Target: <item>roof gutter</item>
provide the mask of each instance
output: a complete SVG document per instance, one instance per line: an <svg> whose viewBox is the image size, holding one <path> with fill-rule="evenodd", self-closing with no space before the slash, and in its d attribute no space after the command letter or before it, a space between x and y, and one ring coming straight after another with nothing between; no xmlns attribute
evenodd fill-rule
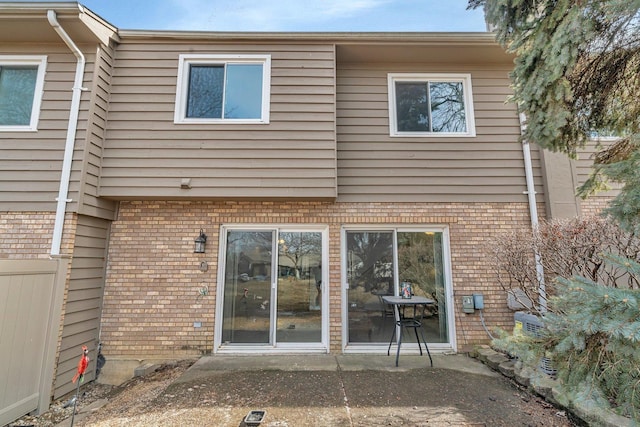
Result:
<svg viewBox="0 0 640 427"><path fill-rule="evenodd" d="M62 168L57 204L56 214L53 233L51 252L51 256L60 255L61 244L64 227L66 207L67 203L71 201L68 197L68 193L73 155L77 130L79 112L81 96L81 92L88 89L82 87L85 65L85 57L77 46L61 26L57 20L56 13L54 10L47 10L47 18L49 23L77 58L77 62L70 110Z"/></svg>
<svg viewBox="0 0 640 427"><path fill-rule="evenodd" d="M215 40L236 41L272 40L285 41L314 41L344 43L401 43L406 44L410 43L423 44L477 45L500 46L495 39L495 34L484 32L254 32L248 31L244 32L155 30L118 29L118 33L121 37L130 38L155 38L178 39L189 39L198 38Z"/></svg>
<svg viewBox="0 0 640 427"><path fill-rule="evenodd" d="M533 233L537 232L539 224L536 201L536 195L534 182L530 148L528 140L524 139L522 142L522 147L524 159L525 172L528 201L529 207L531 224ZM536 275L538 282L538 302L540 310L543 313L547 311L547 298L544 277L544 270L540 254L536 249L535 254ZM519 116L521 131L523 135L526 125L526 117L524 113L520 113Z"/></svg>

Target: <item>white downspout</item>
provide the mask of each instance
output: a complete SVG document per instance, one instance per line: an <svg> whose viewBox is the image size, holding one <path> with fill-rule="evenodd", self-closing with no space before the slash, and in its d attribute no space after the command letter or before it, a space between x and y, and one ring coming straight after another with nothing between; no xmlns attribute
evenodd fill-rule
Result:
<svg viewBox="0 0 640 427"><path fill-rule="evenodd" d="M60 255L61 244L65 220L66 204L72 200L67 200L71 172L71 168L77 128L81 96L82 90L88 90L82 86L85 64L85 58L80 50L57 21L55 10L48 10L47 17L50 24L77 58L77 61L69 118L59 191L57 199L57 207L52 240L51 255Z"/></svg>
<svg viewBox="0 0 640 427"><path fill-rule="evenodd" d="M531 159L530 145L528 141L524 138L522 145L524 160L526 183L530 215L532 231L537 232L539 226L536 199L536 195L533 177L533 171ZM541 312L547 312L547 304L546 291L544 279L544 271L540 254L536 250L535 255L536 270L539 287L539 306ZM526 117L524 113L520 113L519 116L521 131L523 135L526 127Z"/></svg>

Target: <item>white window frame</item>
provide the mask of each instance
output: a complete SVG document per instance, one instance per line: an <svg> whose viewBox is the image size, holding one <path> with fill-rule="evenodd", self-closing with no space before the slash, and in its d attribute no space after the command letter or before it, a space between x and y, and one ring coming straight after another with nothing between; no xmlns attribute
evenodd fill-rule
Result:
<svg viewBox="0 0 640 427"><path fill-rule="evenodd" d="M599 141L606 142L613 142L618 140L622 137L618 136L609 135L605 136L601 136L596 132L598 131L591 131L593 132L589 132L588 139L590 141L601 142Z"/></svg>
<svg viewBox="0 0 640 427"><path fill-rule="evenodd" d="M271 55L239 54L235 55L213 54L181 54L179 57L175 108L174 123L178 124L211 123L250 123L267 124L269 123L271 60ZM191 65L226 65L229 64L259 64L263 66L262 85L262 102L261 117L257 119L200 118L190 118L186 117L186 110L189 87L189 69Z"/></svg>
<svg viewBox="0 0 640 427"><path fill-rule="evenodd" d="M476 137L472 89L471 75L467 73L450 74L434 73L388 73L388 94L390 137ZM431 82L429 81L442 82L451 82L462 83L464 94L464 107L467 132L402 132L397 130L396 94L395 87L395 82Z"/></svg>
<svg viewBox="0 0 640 427"><path fill-rule="evenodd" d="M47 56L43 55L0 55L0 65L7 66L37 66L37 74L30 120L29 125L0 125L0 131L37 131L37 127L40 113L43 94L47 60Z"/></svg>

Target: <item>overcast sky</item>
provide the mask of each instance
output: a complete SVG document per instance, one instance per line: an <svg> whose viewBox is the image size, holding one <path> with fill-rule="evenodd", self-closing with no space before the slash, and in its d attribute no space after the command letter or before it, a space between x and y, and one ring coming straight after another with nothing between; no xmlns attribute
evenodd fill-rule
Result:
<svg viewBox="0 0 640 427"><path fill-rule="evenodd" d="M428 31L486 31L481 10L466 11L468 0L85 0L80 2L107 21L121 29L192 30L221 31Z"/></svg>

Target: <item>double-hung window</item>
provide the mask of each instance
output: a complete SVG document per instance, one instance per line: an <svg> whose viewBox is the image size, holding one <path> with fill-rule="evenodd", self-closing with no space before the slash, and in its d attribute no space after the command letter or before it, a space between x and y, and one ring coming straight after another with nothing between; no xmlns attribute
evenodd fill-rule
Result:
<svg viewBox="0 0 640 427"><path fill-rule="evenodd" d="M270 55L224 55L202 54L184 54L179 56L179 64L175 116L175 123L269 123L270 86Z"/></svg>
<svg viewBox="0 0 640 427"><path fill-rule="evenodd" d="M388 75L390 126L390 136L475 136L471 82L471 77L467 74L422 74L393 73Z"/></svg>
<svg viewBox="0 0 640 427"><path fill-rule="evenodd" d="M36 131L37 127L43 90L46 61L46 56L14 56L0 55L0 131Z"/></svg>

